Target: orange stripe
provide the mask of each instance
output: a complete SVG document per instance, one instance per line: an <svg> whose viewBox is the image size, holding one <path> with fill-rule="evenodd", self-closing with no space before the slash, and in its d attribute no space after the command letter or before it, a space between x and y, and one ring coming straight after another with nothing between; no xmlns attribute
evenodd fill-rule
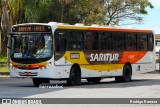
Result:
<svg viewBox="0 0 160 107"><path fill-rule="evenodd" d="M148 30L136 29L130 29L120 28L116 28L102 27L95 27L85 26L81 26L67 25L59 25L58 28L65 29L75 29L84 30L88 30L103 31L111 31L126 32L141 32L152 33L153 31L152 30Z"/></svg>
<svg viewBox="0 0 160 107"><path fill-rule="evenodd" d="M153 31L151 30L145 30L131 29L126 29L112 28L93 28L89 27L88 30L93 30L106 31L113 31L126 32L142 32L151 33Z"/></svg>
<svg viewBox="0 0 160 107"><path fill-rule="evenodd" d="M121 61L118 63L122 64L127 62L134 63L138 62L140 59L143 59L141 58L145 56L147 52L143 51L138 51L140 52L123 52L123 55Z"/></svg>

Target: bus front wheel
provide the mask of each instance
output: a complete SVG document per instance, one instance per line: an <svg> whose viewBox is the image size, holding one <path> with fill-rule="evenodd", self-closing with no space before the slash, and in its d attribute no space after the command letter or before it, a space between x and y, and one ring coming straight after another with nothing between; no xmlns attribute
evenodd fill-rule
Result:
<svg viewBox="0 0 160 107"><path fill-rule="evenodd" d="M123 74L124 75L115 77L116 82L127 82L131 81L132 73L131 67L129 65L125 65L123 69Z"/></svg>
<svg viewBox="0 0 160 107"><path fill-rule="evenodd" d="M50 83L49 79L45 78L32 78L32 79L34 86L38 87L40 84L45 83Z"/></svg>
<svg viewBox="0 0 160 107"><path fill-rule="evenodd" d="M80 69L76 67L72 67L70 71L70 76L67 80L67 85L72 86L81 84L81 73Z"/></svg>

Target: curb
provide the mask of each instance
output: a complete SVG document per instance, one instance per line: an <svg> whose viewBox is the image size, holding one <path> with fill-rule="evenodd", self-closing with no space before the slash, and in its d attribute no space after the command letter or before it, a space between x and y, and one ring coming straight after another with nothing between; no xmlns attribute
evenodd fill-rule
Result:
<svg viewBox="0 0 160 107"><path fill-rule="evenodd" d="M10 72L0 72L0 75L10 75Z"/></svg>
<svg viewBox="0 0 160 107"><path fill-rule="evenodd" d="M10 77L10 72L0 72L0 78L3 77Z"/></svg>

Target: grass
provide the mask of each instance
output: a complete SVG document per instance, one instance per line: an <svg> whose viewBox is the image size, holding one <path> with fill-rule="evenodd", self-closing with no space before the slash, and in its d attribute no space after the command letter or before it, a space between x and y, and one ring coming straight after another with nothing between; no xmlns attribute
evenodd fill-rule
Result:
<svg viewBox="0 0 160 107"><path fill-rule="evenodd" d="M9 72L9 66L8 68L6 64L2 65L0 65L0 72ZM7 64L7 56L2 54L0 54L0 62L6 62Z"/></svg>
<svg viewBox="0 0 160 107"><path fill-rule="evenodd" d="M0 54L0 62L7 62L7 56L2 54Z"/></svg>
<svg viewBox="0 0 160 107"><path fill-rule="evenodd" d="M9 67L0 67L0 72L9 72Z"/></svg>

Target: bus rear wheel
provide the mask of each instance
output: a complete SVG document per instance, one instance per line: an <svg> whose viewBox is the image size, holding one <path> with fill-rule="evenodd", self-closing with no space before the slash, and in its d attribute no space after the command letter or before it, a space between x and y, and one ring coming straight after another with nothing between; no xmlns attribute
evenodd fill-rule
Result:
<svg viewBox="0 0 160 107"><path fill-rule="evenodd" d="M45 83L50 83L49 79L45 78L32 78L32 79L34 86L38 87L40 84Z"/></svg>
<svg viewBox="0 0 160 107"><path fill-rule="evenodd" d="M67 85L72 86L76 85L80 85L81 83L81 73L80 69L76 67L72 67L70 72L70 76L67 80Z"/></svg>
<svg viewBox="0 0 160 107"><path fill-rule="evenodd" d="M98 83L102 80L101 79L100 77L97 77L93 78L88 78L87 81L89 82Z"/></svg>
<svg viewBox="0 0 160 107"><path fill-rule="evenodd" d="M131 67L129 65L125 65L123 69L123 76L119 76L115 77L116 82L127 82L131 81L132 73Z"/></svg>

